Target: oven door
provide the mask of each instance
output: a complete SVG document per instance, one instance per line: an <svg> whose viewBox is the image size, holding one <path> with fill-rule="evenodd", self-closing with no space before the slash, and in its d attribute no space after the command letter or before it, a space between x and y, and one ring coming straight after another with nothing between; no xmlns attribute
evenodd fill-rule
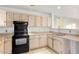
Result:
<svg viewBox="0 0 79 59"><path fill-rule="evenodd" d="M12 53L15 54L26 52L30 51L29 50L29 36L24 37L26 36L19 36L21 37L15 36L13 36L12 45Z"/></svg>
<svg viewBox="0 0 79 59"><path fill-rule="evenodd" d="M15 40L15 45L20 45L27 44L27 38L20 38Z"/></svg>

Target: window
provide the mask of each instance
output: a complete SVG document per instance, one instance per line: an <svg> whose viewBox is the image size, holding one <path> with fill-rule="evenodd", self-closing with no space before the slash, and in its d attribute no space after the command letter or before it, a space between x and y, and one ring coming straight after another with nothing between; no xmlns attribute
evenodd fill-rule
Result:
<svg viewBox="0 0 79 59"><path fill-rule="evenodd" d="M65 28L70 29L76 29L76 24L69 24L65 26L67 27Z"/></svg>

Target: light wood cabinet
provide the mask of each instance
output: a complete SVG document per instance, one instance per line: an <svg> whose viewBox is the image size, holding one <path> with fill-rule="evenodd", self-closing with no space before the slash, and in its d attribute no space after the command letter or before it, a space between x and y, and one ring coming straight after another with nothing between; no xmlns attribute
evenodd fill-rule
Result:
<svg viewBox="0 0 79 59"><path fill-rule="evenodd" d="M39 47L39 36L35 36L37 35L33 36L30 36L30 43L29 41L30 49L40 48Z"/></svg>
<svg viewBox="0 0 79 59"><path fill-rule="evenodd" d="M6 26L13 26L13 22L14 20L13 16L13 12L6 12Z"/></svg>
<svg viewBox="0 0 79 59"><path fill-rule="evenodd" d="M20 21L21 18L21 14L19 13L13 13L13 20L16 21Z"/></svg>
<svg viewBox="0 0 79 59"><path fill-rule="evenodd" d="M59 53L64 54L70 54L71 53L70 50L70 41L69 40L57 37L53 37L54 39L54 45L53 49Z"/></svg>
<svg viewBox="0 0 79 59"><path fill-rule="evenodd" d="M30 41L29 40L30 49L33 49L43 47L47 46L47 34L40 34L40 32L38 36L38 34L32 35L31 35L29 39Z"/></svg>
<svg viewBox="0 0 79 59"><path fill-rule="evenodd" d="M52 49L53 47L53 39L49 38L48 39L47 46Z"/></svg>
<svg viewBox="0 0 79 59"><path fill-rule="evenodd" d="M4 37L0 37L0 54L4 54Z"/></svg>
<svg viewBox="0 0 79 59"><path fill-rule="evenodd" d="M48 26L48 17L44 16L42 18L42 26L46 26L44 27Z"/></svg>
<svg viewBox="0 0 79 59"><path fill-rule="evenodd" d="M47 27L51 27L52 26L51 21L52 23L51 17L47 16L42 16L42 26Z"/></svg>
<svg viewBox="0 0 79 59"><path fill-rule="evenodd" d="M29 15L25 14L20 14L20 21L28 21L29 19Z"/></svg>
<svg viewBox="0 0 79 59"><path fill-rule="evenodd" d="M0 10L0 26L6 26L6 11L2 10Z"/></svg>
<svg viewBox="0 0 79 59"><path fill-rule="evenodd" d="M42 27L42 17L40 16L36 16L36 26L40 27L41 25Z"/></svg>
<svg viewBox="0 0 79 59"><path fill-rule="evenodd" d="M5 54L11 54L12 52L12 38L9 36L8 35L5 39Z"/></svg>
<svg viewBox="0 0 79 59"><path fill-rule="evenodd" d="M48 18L48 26L51 27L52 25L52 20L50 16Z"/></svg>
<svg viewBox="0 0 79 59"><path fill-rule="evenodd" d="M64 47L67 47L65 45L65 41L61 38L57 37L53 37L54 41L54 42L53 46L54 44L53 49L59 53L66 53L65 50L66 49L68 49Z"/></svg>
<svg viewBox="0 0 79 59"><path fill-rule="evenodd" d="M47 46L47 35L43 34L45 35L40 35L40 42L39 40L40 44L40 48L41 47Z"/></svg>
<svg viewBox="0 0 79 59"><path fill-rule="evenodd" d="M29 26L33 26L32 27L36 26L36 20L35 16L31 15L30 14L29 19L28 23L29 21Z"/></svg>

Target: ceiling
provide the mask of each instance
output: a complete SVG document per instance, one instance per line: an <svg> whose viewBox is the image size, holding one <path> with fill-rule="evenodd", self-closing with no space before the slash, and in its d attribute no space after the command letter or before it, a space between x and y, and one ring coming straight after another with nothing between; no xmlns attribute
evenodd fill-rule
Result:
<svg viewBox="0 0 79 59"><path fill-rule="evenodd" d="M79 17L78 14L79 16L79 5L0 5L0 7L14 8L16 9L23 10L28 11L26 10L37 12L48 14L50 14L54 13L58 15L62 15L61 14L65 16L69 16L72 15L72 17L76 17L74 16ZM58 10L58 7L62 7L60 8Z"/></svg>
<svg viewBox="0 0 79 59"><path fill-rule="evenodd" d="M31 10L40 12L49 13L50 13L55 10L56 12L58 5L4 5L4 6L12 8L16 8L26 10ZM79 6L75 5L64 5L60 6L61 8L62 9L66 9L64 10L68 9L72 10L73 9L78 9L79 11Z"/></svg>

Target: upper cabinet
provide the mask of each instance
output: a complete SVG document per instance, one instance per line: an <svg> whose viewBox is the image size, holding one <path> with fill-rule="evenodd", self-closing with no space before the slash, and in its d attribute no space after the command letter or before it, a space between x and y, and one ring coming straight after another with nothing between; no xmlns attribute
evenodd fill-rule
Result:
<svg viewBox="0 0 79 59"><path fill-rule="evenodd" d="M51 27L52 27L52 20L50 16L46 19L48 19L48 26Z"/></svg>
<svg viewBox="0 0 79 59"><path fill-rule="evenodd" d="M9 27L13 26L13 21L28 21L29 25L27 26L32 27L50 27L51 25L51 17L47 16L38 16L32 15L21 13L14 12L10 11L6 11L0 10L0 18L1 22L0 20L0 26L5 26Z"/></svg>
<svg viewBox="0 0 79 59"><path fill-rule="evenodd" d="M42 26L42 17L40 16L36 16L36 26Z"/></svg>
<svg viewBox="0 0 79 59"><path fill-rule="evenodd" d="M29 15L25 14L20 14L20 19L18 20L23 21L28 21L29 19Z"/></svg>
<svg viewBox="0 0 79 59"><path fill-rule="evenodd" d="M29 20L28 23L29 21L29 26L33 27L36 26L35 21L36 23L36 18L35 20L36 16L30 15L29 16Z"/></svg>
<svg viewBox="0 0 79 59"><path fill-rule="evenodd" d="M18 13L13 13L13 20L16 21L20 21L21 17L20 15L22 14Z"/></svg>
<svg viewBox="0 0 79 59"><path fill-rule="evenodd" d="M29 26L34 27L51 27L52 24L51 23L52 19L51 21L51 17L47 16L36 16L30 15L29 18Z"/></svg>
<svg viewBox="0 0 79 59"><path fill-rule="evenodd" d="M2 10L0 10L0 26L6 26L6 11Z"/></svg>
<svg viewBox="0 0 79 59"><path fill-rule="evenodd" d="M6 26L13 26L13 22L14 20L13 16L13 12L6 12Z"/></svg>
<svg viewBox="0 0 79 59"><path fill-rule="evenodd" d="M13 16L13 20L16 21L28 21L29 19L29 15L21 13L14 13Z"/></svg>
<svg viewBox="0 0 79 59"><path fill-rule="evenodd" d="M48 26L48 17L44 16L42 18L42 26L46 26L44 27Z"/></svg>

